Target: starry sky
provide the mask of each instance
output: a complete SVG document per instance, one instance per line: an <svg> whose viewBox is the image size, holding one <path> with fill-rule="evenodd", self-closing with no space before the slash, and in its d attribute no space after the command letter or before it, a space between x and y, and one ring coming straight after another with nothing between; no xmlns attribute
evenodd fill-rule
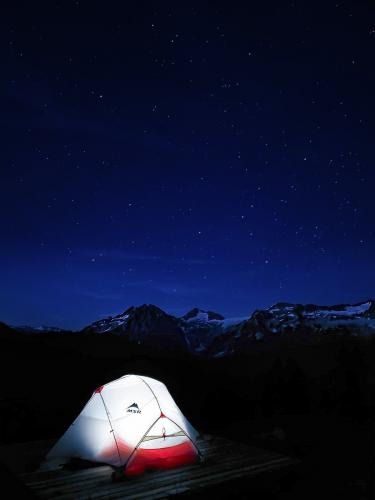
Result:
<svg viewBox="0 0 375 500"><path fill-rule="evenodd" d="M131 305L154 303L171 314L182 315L193 306L208 308L229 316L248 316L254 309L282 301L328 304L359 301L375 295L374 171L375 91L375 6L371 1L278 2L255 2L14 2L1 9L1 100L0 320L10 324L51 325L78 329L99 318L119 313Z"/></svg>

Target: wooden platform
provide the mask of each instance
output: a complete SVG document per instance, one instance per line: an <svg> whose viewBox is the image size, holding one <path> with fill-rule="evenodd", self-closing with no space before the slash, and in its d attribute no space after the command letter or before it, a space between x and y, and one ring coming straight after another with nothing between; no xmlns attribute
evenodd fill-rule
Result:
<svg viewBox="0 0 375 500"><path fill-rule="evenodd" d="M279 470L296 464L296 460L279 454L237 443L218 437L206 436L197 442L204 457L203 463L183 467L167 471L157 471L146 473L140 476L125 479L119 482L111 482L112 467L102 466L75 471L62 470L27 473L17 475L27 486L37 498L76 499L156 499L165 498L183 493L198 493L207 488L218 486L232 480L248 478L266 472Z"/></svg>

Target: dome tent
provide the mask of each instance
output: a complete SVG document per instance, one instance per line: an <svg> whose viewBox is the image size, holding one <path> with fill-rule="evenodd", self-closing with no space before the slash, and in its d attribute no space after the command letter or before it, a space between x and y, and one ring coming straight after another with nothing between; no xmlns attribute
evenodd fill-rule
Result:
<svg viewBox="0 0 375 500"><path fill-rule="evenodd" d="M81 412L65 433L57 442L48 454L44 469L62 465L72 458L78 458L95 462L107 463L117 468L123 468L125 475L136 475L148 469L172 468L194 462L201 456L196 443L198 434L181 412L163 383L148 377L136 375L126 375L96 389Z"/></svg>

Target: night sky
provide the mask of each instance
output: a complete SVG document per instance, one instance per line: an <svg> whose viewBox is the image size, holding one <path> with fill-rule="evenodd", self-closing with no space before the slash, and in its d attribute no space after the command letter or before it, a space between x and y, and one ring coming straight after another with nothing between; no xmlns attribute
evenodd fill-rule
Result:
<svg viewBox="0 0 375 500"><path fill-rule="evenodd" d="M375 93L375 4L369 1L337 2L73 2L16 2L1 11L1 101L0 320L10 324L53 325L78 329L97 319L120 312L131 305L154 303L171 314L181 315L194 306L213 309L227 316L247 316L256 308L283 301L329 304L359 301L375 295L374 169Z"/></svg>

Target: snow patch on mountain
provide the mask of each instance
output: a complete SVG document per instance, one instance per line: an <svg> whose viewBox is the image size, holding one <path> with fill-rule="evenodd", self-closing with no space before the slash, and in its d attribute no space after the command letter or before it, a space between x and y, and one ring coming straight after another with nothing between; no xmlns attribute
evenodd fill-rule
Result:
<svg viewBox="0 0 375 500"><path fill-rule="evenodd" d="M318 306L311 304L304 305L298 304L288 304L280 303L276 304L265 311L256 311L249 321L258 319L274 333L281 331L286 328L296 328L302 325L318 328L333 328L339 326L365 326L373 329L375 325L372 311L375 305L371 300L366 302L350 305L322 306Z"/></svg>
<svg viewBox="0 0 375 500"><path fill-rule="evenodd" d="M221 324L224 330L225 329L226 329L239 324L247 320L249 318L247 317L234 317L232 318L227 318L222 321Z"/></svg>
<svg viewBox="0 0 375 500"><path fill-rule="evenodd" d="M221 356L224 351L226 355L255 347L259 342L271 345L279 339L286 338L297 342L308 343L317 341L322 336L333 334L349 335L366 337L375 334L375 302L371 300L359 303L328 306L320 306L312 304L304 304L278 303L265 310L256 310L249 319L215 337L209 349L208 354L214 357Z"/></svg>
<svg viewBox="0 0 375 500"><path fill-rule="evenodd" d="M212 342L214 338L218 336L240 324L247 319L243 317L225 318L221 314L211 311L194 308L179 319L180 325L186 336L193 351L198 354L206 351L208 347Z"/></svg>
<svg viewBox="0 0 375 500"><path fill-rule="evenodd" d="M366 302L361 304L355 305L350 305L344 306L343 310L337 309L333 309L323 310L319 309L313 312L306 312L305 315L307 317L320 317L349 316L355 316L362 315L369 310L370 306L371 306L371 302Z"/></svg>

